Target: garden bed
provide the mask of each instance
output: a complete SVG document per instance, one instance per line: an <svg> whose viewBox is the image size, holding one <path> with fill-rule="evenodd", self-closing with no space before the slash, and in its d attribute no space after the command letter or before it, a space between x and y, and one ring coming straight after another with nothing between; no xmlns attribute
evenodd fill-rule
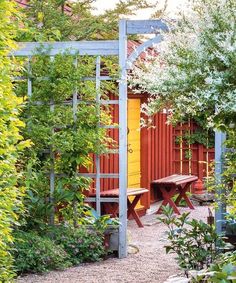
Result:
<svg viewBox="0 0 236 283"><path fill-rule="evenodd" d="M148 215L141 218L145 226L144 228L138 228L134 221L129 221L128 226L128 239L129 243L137 247L138 252L129 254L127 258L121 260L116 258L110 258L104 261L90 264L82 264L76 267L70 268L63 271L58 271L51 272L45 275L28 275L18 279L16 283L28 283L32 282L37 283L48 283L55 282L59 283L80 282L98 283L101 282L108 283L117 282L121 283L134 282L148 283L152 282L163 283L169 276L181 273L175 260L175 255L173 254L166 255L164 247L167 243L165 232L166 228L163 224L158 222L155 215ZM191 217L198 219L201 219L206 222L208 211L208 206L200 206L191 212ZM190 211L188 208L180 208L180 212Z"/></svg>

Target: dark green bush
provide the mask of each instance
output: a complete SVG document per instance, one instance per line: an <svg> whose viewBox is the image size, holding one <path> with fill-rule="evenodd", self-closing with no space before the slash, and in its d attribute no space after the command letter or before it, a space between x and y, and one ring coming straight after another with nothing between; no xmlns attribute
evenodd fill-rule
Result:
<svg viewBox="0 0 236 283"><path fill-rule="evenodd" d="M17 273L34 272L46 272L50 270L59 269L63 269L67 267L71 266L68 255L65 251L62 246L56 245L54 241L49 238L40 236L35 232L27 232L19 231L14 233L15 241L13 252L14 262L15 268Z"/></svg>
<svg viewBox="0 0 236 283"><path fill-rule="evenodd" d="M106 253L103 234L94 229L88 229L81 226L77 228L62 226L51 227L48 226L42 227L40 232L32 232L18 231L14 233L15 241L13 250L14 264L17 273L36 272L46 272L50 270L62 269L84 262L93 262L98 261L103 258Z"/></svg>
<svg viewBox="0 0 236 283"><path fill-rule="evenodd" d="M98 232L94 229L87 229L81 226L77 228L60 226L54 228L50 232L56 244L62 246L68 255L70 260L74 264L78 264L84 262L93 262L98 261L103 258L106 253L104 243L104 238L103 234Z"/></svg>

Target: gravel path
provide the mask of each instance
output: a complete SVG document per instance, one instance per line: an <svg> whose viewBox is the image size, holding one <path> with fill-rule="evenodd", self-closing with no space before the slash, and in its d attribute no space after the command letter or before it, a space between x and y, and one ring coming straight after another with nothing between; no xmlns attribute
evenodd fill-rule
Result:
<svg viewBox="0 0 236 283"><path fill-rule="evenodd" d="M166 229L164 225L160 223L156 220L156 215L147 215L141 218L145 226L144 228L138 228L134 221L128 221L128 239L129 243L138 247L139 252L135 254L129 254L127 258L123 259L111 258L101 262L90 264L86 264L60 271L51 272L45 275L29 275L18 279L16 283L46 283L75 283L79 282L84 283L129 283L133 282L142 283L162 283L170 276L180 272L172 254L166 255L165 252L164 246L167 242L165 233ZM208 214L207 206L200 206L191 212L191 217L204 220L205 221ZM189 209L184 208L180 208L181 212L189 211Z"/></svg>

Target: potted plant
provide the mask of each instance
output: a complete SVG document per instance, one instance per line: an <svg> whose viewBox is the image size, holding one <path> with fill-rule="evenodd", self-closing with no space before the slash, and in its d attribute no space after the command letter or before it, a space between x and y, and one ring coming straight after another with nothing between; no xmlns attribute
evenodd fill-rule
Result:
<svg viewBox="0 0 236 283"><path fill-rule="evenodd" d="M235 246L236 246L236 216L235 214L227 213L224 221L225 225L225 237L226 237L225 241L230 243Z"/></svg>
<svg viewBox="0 0 236 283"><path fill-rule="evenodd" d="M119 240L118 236L119 228L119 220L116 218L111 218L110 215L105 215L99 216L97 212L97 211L92 208L87 211L87 214L84 220L86 225L88 229L95 229L104 235L104 244L107 250L114 252L118 251L119 245Z"/></svg>

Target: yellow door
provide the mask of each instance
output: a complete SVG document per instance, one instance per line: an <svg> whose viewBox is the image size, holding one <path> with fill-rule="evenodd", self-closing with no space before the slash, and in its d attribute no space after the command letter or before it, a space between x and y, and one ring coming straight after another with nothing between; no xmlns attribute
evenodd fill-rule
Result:
<svg viewBox="0 0 236 283"><path fill-rule="evenodd" d="M141 162L140 139L140 99L129 99L128 102L128 188L140 188L141 186ZM138 209L143 208L143 207L140 202L139 202L136 207Z"/></svg>
<svg viewBox="0 0 236 283"><path fill-rule="evenodd" d="M140 165L140 132L139 127L140 129L140 99L129 99L128 102L128 188L140 188L140 174L141 170Z"/></svg>

